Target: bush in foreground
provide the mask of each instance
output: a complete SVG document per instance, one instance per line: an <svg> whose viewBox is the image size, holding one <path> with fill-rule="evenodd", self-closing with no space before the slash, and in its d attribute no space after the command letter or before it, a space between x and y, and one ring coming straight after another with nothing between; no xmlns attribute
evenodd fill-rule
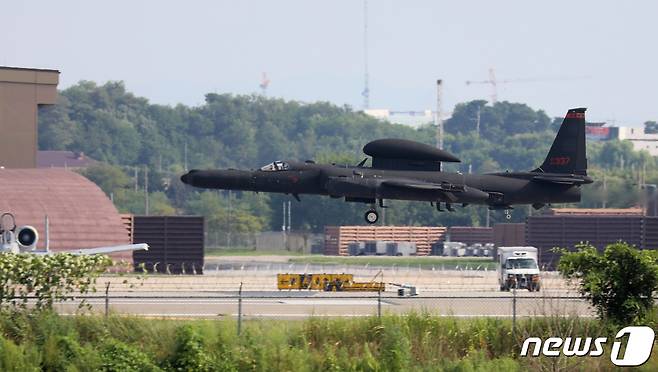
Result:
<svg viewBox="0 0 658 372"><path fill-rule="evenodd" d="M658 290L658 252L654 250L640 250L630 244L619 242L607 246L602 253L589 244L583 244L576 247L578 251L572 252L562 251L563 255L560 260L558 268L562 275L571 280L577 281L581 293L590 300L601 317L620 325L628 325L644 321L655 305L653 293Z"/></svg>
<svg viewBox="0 0 658 372"><path fill-rule="evenodd" d="M560 318L530 318L519 320L516 339L511 338L511 321L493 318L463 319L416 314L404 316L386 316L382 318L336 319L314 318L303 321L249 321L244 324L244 333L238 338L233 320L161 320L111 316L107 319L95 316L62 317L51 313L30 314L20 313L0 314L0 370L5 371L161 371L318 371L387 371L414 370L483 371L487 370L514 371L532 369L563 369L598 370L611 368L608 357L592 358L520 358L516 356L523 339L529 335L543 338L566 333L581 336L610 336L605 323L594 319ZM658 368L658 356L654 356L644 367L649 370Z"/></svg>
<svg viewBox="0 0 658 372"><path fill-rule="evenodd" d="M38 309L51 309L53 303L69 300L73 294L84 294L94 290L95 279L113 263L107 256L99 255L77 255L67 254L39 255L27 253L14 254L10 253L2 253L0 257L0 309L8 307L26 309L30 297L35 297L34 307Z"/></svg>

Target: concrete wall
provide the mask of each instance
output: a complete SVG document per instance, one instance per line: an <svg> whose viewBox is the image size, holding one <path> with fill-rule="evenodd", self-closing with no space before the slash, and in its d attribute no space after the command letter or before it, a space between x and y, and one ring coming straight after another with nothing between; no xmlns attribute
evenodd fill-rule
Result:
<svg viewBox="0 0 658 372"><path fill-rule="evenodd" d="M6 67L0 67L0 166L7 168L36 168L37 142L37 127L38 105L55 104L57 97L57 85L59 81L59 71Z"/></svg>

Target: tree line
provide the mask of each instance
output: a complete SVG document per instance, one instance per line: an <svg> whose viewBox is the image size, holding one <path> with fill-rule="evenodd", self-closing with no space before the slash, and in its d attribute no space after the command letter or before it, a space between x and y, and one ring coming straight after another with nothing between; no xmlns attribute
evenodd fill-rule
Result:
<svg viewBox="0 0 658 372"><path fill-rule="evenodd" d="M436 127L428 124L416 129L379 120L347 106L338 106L328 102L305 103L255 95L206 94L204 103L193 107L180 104L175 106L154 104L127 91L123 82L110 82L100 85L93 82L83 81L62 91L57 105L42 108L39 115L39 149L44 150L66 150L82 152L102 163L84 170L83 174L96 183L110 196L121 211L139 214L145 213L147 188L150 214L184 214L205 215L209 229L220 235L230 231L248 234L263 230L280 229L282 224L281 206L289 196L195 190L182 184L178 178L188 168L256 168L277 159L292 159L354 164L365 158L360 149L369 141L380 138L404 138L433 145ZM549 117L543 110L535 110L522 103L498 102L491 106L483 99L457 104L451 117L445 121L445 149L462 159L462 163L445 165L447 170L465 172L484 172L533 169L543 161L562 119ZM635 152L628 141L588 142L589 167L596 182L585 189L582 207L627 207L637 203L641 193L637 183L658 183L655 159L645 152ZM319 231L326 225L361 224L364 206L320 197L307 196L301 203L292 201L292 229ZM419 225L484 225L486 210L482 207L470 207L451 213L438 213L427 203L394 201L386 212L385 223ZM513 213L513 221L521 221L528 213L527 208L517 208ZM504 220L502 213L491 213L491 223Z"/></svg>

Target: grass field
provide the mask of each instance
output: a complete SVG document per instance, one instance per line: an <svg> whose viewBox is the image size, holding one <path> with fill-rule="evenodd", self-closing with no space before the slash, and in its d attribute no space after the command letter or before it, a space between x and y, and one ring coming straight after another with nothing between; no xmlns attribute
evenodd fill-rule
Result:
<svg viewBox="0 0 658 372"><path fill-rule="evenodd" d="M550 336L614 336L615 329L598 320L573 318L527 318L519 320L516 333L511 333L511 321L507 319L485 318L469 319L433 316L425 314L344 319L313 318L302 321L251 320L243 323L243 333L238 337L234 320L164 320L111 316L107 318L88 315L65 317L50 313L42 314L3 313L0 317L0 371L306 371L491 371L552 370L612 370L609 357L592 358L582 357L575 358L555 357L524 358L516 356L525 337L533 336L545 339ZM658 369L658 353L653 353L652 359L641 368L648 371Z"/></svg>
<svg viewBox="0 0 658 372"><path fill-rule="evenodd" d="M490 258L464 257L439 257L435 256L417 257L399 257L377 256L314 256L303 256L290 258L289 262L293 263L310 264L314 264L357 265L361 266L366 265L372 266L420 267L428 269L433 267L437 269L464 269L468 267L470 269L483 269L494 270L497 264Z"/></svg>

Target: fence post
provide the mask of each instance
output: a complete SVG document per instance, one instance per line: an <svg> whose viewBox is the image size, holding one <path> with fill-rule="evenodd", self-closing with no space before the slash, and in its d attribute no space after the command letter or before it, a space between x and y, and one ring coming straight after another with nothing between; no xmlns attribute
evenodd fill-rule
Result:
<svg viewBox="0 0 658 372"><path fill-rule="evenodd" d="M381 289L379 289L378 292L378 301L377 308L378 318L381 319Z"/></svg>
<svg viewBox="0 0 658 372"><path fill-rule="evenodd" d="M243 284L241 281L238 294L238 314L237 327L237 331L238 337L241 333L242 319L242 288Z"/></svg>
<svg viewBox="0 0 658 372"><path fill-rule="evenodd" d="M513 297L512 298L512 339L513 343L515 343L516 337L516 317L517 313L516 309L517 301L516 284L512 290Z"/></svg>
<svg viewBox="0 0 658 372"><path fill-rule="evenodd" d="M105 295L105 317L106 319L109 315L109 294L110 282L106 282Z"/></svg>

